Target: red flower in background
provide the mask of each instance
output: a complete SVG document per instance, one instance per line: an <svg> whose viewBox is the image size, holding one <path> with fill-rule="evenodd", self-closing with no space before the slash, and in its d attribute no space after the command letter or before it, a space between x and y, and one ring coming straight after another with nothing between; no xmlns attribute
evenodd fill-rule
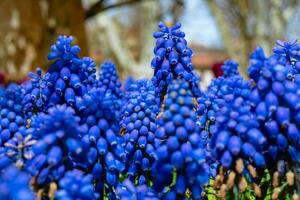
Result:
<svg viewBox="0 0 300 200"><path fill-rule="evenodd" d="M222 62L216 62L218 63L214 63L212 67L212 70L216 78L217 77L222 76L223 75L223 71L222 68L221 68L224 63Z"/></svg>
<svg viewBox="0 0 300 200"><path fill-rule="evenodd" d="M5 73L2 71L0 71L0 85L4 84L5 80Z"/></svg>

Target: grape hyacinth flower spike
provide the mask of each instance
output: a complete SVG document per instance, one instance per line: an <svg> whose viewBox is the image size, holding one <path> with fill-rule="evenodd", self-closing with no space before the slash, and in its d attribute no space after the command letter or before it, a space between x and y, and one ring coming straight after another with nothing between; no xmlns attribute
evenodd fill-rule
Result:
<svg viewBox="0 0 300 200"><path fill-rule="evenodd" d="M59 185L58 183L59 188L55 194L55 197L59 200L71 199L86 200L95 200L99 198L99 194L95 192L94 185L93 187L92 180L92 175L88 174L89 175L84 175L82 171L74 169L74 170L66 172L63 178L59 180Z"/></svg>
<svg viewBox="0 0 300 200"><path fill-rule="evenodd" d="M75 115L75 111L71 108L64 105L59 105L48 109L48 114L41 113L33 118L32 117L33 138L37 140L37 143L33 145L32 150L34 155L33 159L28 161L27 169L35 178L35 183L38 187L42 187L54 181L58 181L63 175L66 170L71 169L78 166L82 163L86 163L87 145L87 144L82 141L79 129L79 118Z"/></svg>
<svg viewBox="0 0 300 200"><path fill-rule="evenodd" d="M25 173L26 172L21 171L14 166L8 166L0 175L0 199L7 200L13 199L16 200L33 200L35 199L35 195L33 191L31 190L30 185L30 178L29 174Z"/></svg>
<svg viewBox="0 0 300 200"><path fill-rule="evenodd" d="M30 71L28 75L30 79L30 80L22 84L22 89L24 93L24 98L22 102L24 106L24 110L27 114L30 118L32 114L45 111L50 95L50 91L48 87L47 88L47 83L50 76L49 72L44 75L42 75L42 70L39 68L36 69L36 74L31 72Z"/></svg>
<svg viewBox="0 0 300 200"><path fill-rule="evenodd" d="M156 126L155 121L159 110L155 95L155 88L151 81L147 80L141 80L136 82L136 84L132 84L131 87L127 93L127 99L125 105L123 106L122 119L120 123L122 130L124 141L125 151L127 155L126 172L133 183L136 179L140 184L146 184L143 182L147 181L149 183L151 179L151 167L154 161L154 145Z"/></svg>
<svg viewBox="0 0 300 200"><path fill-rule="evenodd" d="M273 197L283 198L282 193L278 192L278 188L287 182L291 183L287 185L288 191L290 191L289 195L293 196L294 190L299 192L299 180L296 178L300 164L300 159L299 155L300 151L300 126L299 122L300 102L299 104L300 97L299 92L300 88L299 81L300 76L297 67L299 60L299 44L295 42L283 42L277 41L273 50L274 54L264 60L255 77L250 76L255 84L250 95L251 104L253 112L255 113L260 125L259 129L262 130L267 140L268 145L264 155L266 162L266 166L272 177ZM257 68L252 64L249 69ZM253 54L257 54L255 51Z"/></svg>
<svg viewBox="0 0 300 200"><path fill-rule="evenodd" d="M153 35L156 40L156 44L154 50L155 57L152 60L151 65L154 70L154 74L152 80L156 88L157 98L162 99L172 81L180 77L187 81L190 85L192 91L196 96L201 94L199 87L199 79L196 75L193 68L192 59L191 61L192 54L192 50L187 46L187 42L185 39L185 34L180 29L182 24L178 23L174 24L170 29L168 26L161 22L158 26L160 31L154 33Z"/></svg>
<svg viewBox="0 0 300 200"><path fill-rule="evenodd" d="M125 169L126 154L123 145L123 139L120 134L119 119L119 110L115 109L114 105L116 100L108 90L104 90L98 87L93 87L84 97L86 100L86 109L81 114L80 126L79 128L82 136L81 140L88 145L87 162L81 164L82 168L86 168L84 171L92 174L94 183L101 197L105 194L111 198L115 197L114 189L118 183L119 176Z"/></svg>
<svg viewBox="0 0 300 200"><path fill-rule="evenodd" d="M248 167L254 170L254 167L263 168L265 162L263 157L261 148L265 143L262 133L257 130L258 124L253 113L251 113L251 107L248 99L251 88L250 82L244 80L238 71L238 63L231 60L227 60L222 67L223 75L213 80L209 86L207 92L202 97L198 98L198 106L197 110L199 116L198 121L201 128L200 136L208 141L206 147L208 155L208 161L211 165L211 175L215 177L214 186L216 189L220 189L219 197L224 197L224 195L229 194L235 186L235 182L239 182L241 186L245 186L245 177L248 177ZM253 155L246 154L243 150L250 151L251 148ZM240 187L239 190L243 192L246 187ZM257 144L259 139L262 140Z"/></svg>
<svg viewBox="0 0 300 200"><path fill-rule="evenodd" d="M23 111L23 106L22 102L23 94L20 86L12 83L12 84L8 85L0 96L0 136L1 134L0 141L0 147L4 146L5 143L9 140L14 137L14 135L25 130L26 121L25 119L25 115Z"/></svg>
<svg viewBox="0 0 300 200"><path fill-rule="evenodd" d="M120 113L123 102L123 92L121 89L121 82L120 82L117 70L114 64L110 61L105 61L102 65L100 70L99 73L99 79L97 83L97 88L101 91L103 95L102 104L111 110L111 112L114 116L115 119L117 123L120 121Z"/></svg>
<svg viewBox="0 0 300 200"><path fill-rule="evenodd" d="M122 182L124 183L119 184L116 190L117 196L120 200L129 200L133 199L138 200L158 200L159 198L153 190L146 185L142 184L144 185L135 186L129 179L126 179Z"/></svg>
<svg viewBox="0 0 300 200"><path fill-rule="evenodd" d="M16 133L13 138L7 141L4 145L4 147L0 147L0 169L4 168L13 162L19 169L23 169L26 165L27 162L33 158L32 146L37 143L37 141L33 139L31 134L30 133L30 129L26 129L21 132Z"/></svg>
<svg viewBox="0 0 300 200"><path fill-rule="evenodd" d="M206 152L199 133L200 133L199 128L196 124L197 118L194 108L194 103L192 94L189 88L188 82L179 79L173 81L171 85L169 85L166 98L164 102L164 107L163 112L157 121L158 127L155 133L157 141L155 145L156 149L156 160L153 167L152 172L154 179L154 189L159 192L163 192L166 187L170 187L170 191L165 194L167 199L184 198L187 190L189 190L193 199L201 199L202 191L202 187L208 182L209 174L208 169L210 168L206 162Z"/></svg>
<svg viewBox="0 0 300 200"><path fill-rule="evenodd" d="M67 36L59 36L55 44L51 46L51 50L48 56L48 61L53 61L46 74L46 83L47 87L39 90L42 96L46 101L44 105L46 111L48 108L59 104L66 104L72 107L76 112L80 112L85 109L83 97L91 87L95 84L96 80L96 66L94 62L91 58L86 57L80 58L79 56L80 48L76 45L72 45L74 38ZM35 88L34 91L38 91L39 88Z"/></svg>

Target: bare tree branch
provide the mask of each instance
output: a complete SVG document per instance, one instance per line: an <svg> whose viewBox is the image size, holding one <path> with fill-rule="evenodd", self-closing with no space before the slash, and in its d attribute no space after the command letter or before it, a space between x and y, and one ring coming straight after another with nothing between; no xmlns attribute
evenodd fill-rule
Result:
<svg viewBox="0 0 300 200"><path fill-rule="evenodd" d="M110 5L105 6L104 4L104 0L100 0L92 6L91 7L91 8L86 11L86 15L85 18L88 19L94 16L100 12L106 11L106 10L114 8L123 6L140 2L144 1L142 0L129 0L123 1ZM146 1L150 1L152 0L148 0Z"/></svg>

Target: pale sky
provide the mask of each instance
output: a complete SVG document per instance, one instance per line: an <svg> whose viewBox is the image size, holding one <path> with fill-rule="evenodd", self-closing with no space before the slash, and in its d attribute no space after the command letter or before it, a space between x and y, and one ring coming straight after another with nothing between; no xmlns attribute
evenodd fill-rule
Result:
<svg viewBox="0 0 300 200"><path fill-rule="evenodd" d="M183 10L183 15L180 20L183 26L183 30L186 34L187 40L193 41L194 43L198 43L208 47L218 48L222 47L222 42L217 25L214 18L211 14L209 9L204 0L186 0L186 6L184 12Z"/></svg>

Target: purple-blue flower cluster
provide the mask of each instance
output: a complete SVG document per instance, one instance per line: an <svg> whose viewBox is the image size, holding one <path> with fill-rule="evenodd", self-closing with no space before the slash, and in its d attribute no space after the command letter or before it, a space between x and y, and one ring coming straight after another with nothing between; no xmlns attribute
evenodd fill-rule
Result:
<svg viewBox="0 0 300 200"><path fill-rule="evenodd" d="M131 85L131 86L126 96L127 100L123 107L122 118L120 125L123 130L124 145L125 149L127 162L126 171L130 179L134 182L136 178L140 185L141 184L146 184L151 176L151 167L154 161L154 149L156 125L156 117L159 111L157 100L155 94L155 88L151 81L147 80L141 80Z"/></svg>
<svg viewBox="0 0 300 200"><path fill-rule="evenodd" d="M159 200L159 199L155 192L145 184L139 185L140 186L135 186L133 182L132 182L128 179L127 179L122 182L124 183L119 184L116 190L117 196L120 200L133 200L131 199L138 200Z"/></svg>
<svg viewBox="0 0 300 200"><path fill-rule="evenodd" d="M206 91L201 91L199 87L200 78L192 67L192 50L188 47L179 22L170 27L160 22L158 31L152 35L157 39L151 64L154 74L151 80L128 80L123 89L115 65L110 61L105 61L100 68L98 77L96 77L96 66L93 60L87 57L79 57L80 47L72 44L75 38L68 36L59 36L56 42L51 48L48 58L51 63L49 69L43 74L41 68L28 75L30 79L21 85L15 84L0 88L0 199L8 199L27 200L36 198L47 199L123 199L164 199L168 200L183 199L210 199L209 195L215 195L222 199L248 199L255 195L257 199L268 195L273 199L299 199L300 137L300 46L296 41L286 42L277 41L271 56L267 57L259 46L251 55L248 73L251 80L246 80L238 73L238 62L227 60L222 67L224 74L213 80Z"/></svg>
<svg viewBox="0 0 300 200"><path fill-rule="evenodd" d="M36 69L36 74L31 72L27 75L30 77L30 80L24 83L23 83L22 87L24 95L24 97L22 103L24 105L23 110L28 114L26 115L30 117L32 114L40 112L44 112L46 108L46 102L48 101L49 93L50 92L47 86L47 81L49 80L50 74L48 73L44 75L42 75L42 70L39 68Z"/></svg>
<svg viewBox="0 0 300 200"><path fill-rule="evenodd" d="M252 53L252 62L250 63L249 72L254 71L253 69L258 69L256 75L249 74L254 81L255 85L252 89L249 99L251 100L253 112L255 112L256 117L260 124L259 128L263 133L266 139L267 147L264 152L264 156L267 164L267 168L273 176L279 175L281 181L285 180L286 173L290 171L292 174L296 173L296 169L300 163L300 102L300 75L298 70L299 60L300 45L294 41L290 42L286 42L276 41L277 46L274 49L274 54L269 57L257 57L256 54L262 54L262 49L257 50ZM259 63L260 67L256 67L255 63ZM273 184L274 188L280 184Z"/></svg>
<svg viewBox="0 0 300 200"><path fill-rule="evenodd" d="M283 159L283 160L287 160L287 153L292 162L299 162L300 158L298 154L300 149L300 131L299 133L300 117L299 112L300 106L299 102L300 98L298 92L300 88L300 74L296 73L292 75L289 70L290 66L295 67L299 61L296 59L294 63L284 62L286 63L280 62L284 59L296 58L289 54L289 48L285 49L280 46L274 48L275 55L271 56L268 58L261 59L262 66L260 72L255 81L255 86L252 90L250 98L252 105L255 110L257 118L260 122L261 126L260 129L263 130L268 140L269 148L265 155L269 157L268 162L273 165L275 161ZM278 54L278 48L287 54ZM276 44L287 44L281 42ZM253 54L257 54L256 50Z"/></svg>
<svg viewBox="0 0 300 200"><path fill-rule="evenodd" d="M92 182L92 175L88 174L89 175L85 175L82 171L74 169L74 170L66 172L63 178L59 180L59 189L56 193L55 195L56 199L61 200L69 199L88 200L95 200L99 198L99 196L97 192L96 192Z"/></svg>
<svg viewBox="0 0 300 200"><path fill-rule="evenodd" d="M246 99L250 92L250 83L244 80L240 75L238 71L238 63L232 60L227 60L222 67L223 73L221 77L214 79L208 87L207 91L197 99L197 104L198 124L201 129L200 135L206 142L207 159L210 164L211 168L210 172L212 176L216 176L218 169L218 165L220 162L220 157L224 149L226 150L226 141L224 141L224 148L221 152L216 151L215 144L213 140L215 140L219 133L219 129L223 130L228 127L219 127L220 124L217 120L217 116L220 121L220 113L224 112L224 115L228 115L232 108L233 100L238 98L242 99ZM222 124L226 124L228 120L234 117L228 116ZM233 121L236 119L232 119Z"/></svg>
<svg viewBox="0 0 300 200"><path fill-rule="evenodd" d="M45 111L50 107L60 104L66 104L73 107L77 111L81 111L85 108L82 97L96 81L96 66L94 62L91 58L86 57L80 58L78 55L81 49L76 45L72 45L74 38L66 36L59 36L55 44L51 46L51 50L48 55L48 59L53 62L44 76L40 70L37 70L37 74L30 73L29 76L32 79L24 85L25 95L25 109L32 112Z"/></svg>
<svg viewBox="0 0 300 200"><path fill-rule="evenodd" d="M0 147L4 145L7 141L14 137L16 133L24 132L25 130L26 123L25 116L23 110L22 102L23 94L20 86L16 84L12 83L0 93L0 131L1 135L0 140Z"/></svg>
<svg viewBox="0 0 300 200"><path fill-rule="evenodd" d="M123 104L123 92L121 89L121 82L120 82L116 67L115 66L111 61L105 61L102 65L99 72L99 79L97 82L97 87L103 95L101 102L103 104L103 108L101 109L107 108L106 113L104 113L105 116L110 115L113 117L114 123L113 121L114 126L118 126L120 119L121 115L120 117L121 108ZM113 131L119 132L119 129ZM95 97L98 98L100 97Z"/></svg>
<svg viewBox="0 0 300 200"><path fill-rule="evenodd" d="M193 53L191 49L187 46L187 42L184 37L185 37L185 33L180 30L182 24L177 23L173 26L169 28L168 26L161 22L158 26L160 30L152 35L156 38L156 44L154 50L155 57L151 60L151 65L154 70L154 74L152 80L156 88L157 98L162 99L172 81L178 77L180 77L190 83L190 86L193 93L196 96L201 94L199 87L199 83L200 79L194 74L192 60L191 58Z"/></svg>
<svg viewBox="0 0 300 200"><path fill-rule="evenodd" d="M250 92L250 85L248 81L246 81L238 74L237 63L230 61L226 61L222 68L224 72L223 76L213 81L211 86L209 87L210 91L208 92L211 98L211 101L217 105L217 110L212 110L215 114L215 124L209 127L209 129L211 136L210 140L212 152L223 167L230 169L236 160L240 158L247 160L250 165L252 160L257 167L264 167L265 162L261 154L263 145L265 144L266 140L261 132L257 129L259 125L254 115L251 111L250 101L248 99ZM211 118L210 114L211 110L208 110L207 115ZM252 152L245 152L249 150Z"/></svg>
<svg viewBox="0 0 300 200"><path fill-rule="evenodd" d="M0 199L7 200L33 200L35 199L35 195L31 188L29 183L30 181L30 176L26 173L20 170L13 166L8 166L4 171L0 173Z"/></svg>
<svg viewBox="0 0 300 200"><path fill-rule="evenodd" d="M37 186L43 187L53 181L58 181L64 174L66 170L71 169L77 166L80 166L80 163L86 160L86 156L89 146L80 139L79 121L79 117L75 116L75 112L72 108L65 105L58 105L48 109L47 114L41 113L33 118L31 123L33 131L33 138L37 140L37 143L33 145L32 150L34 155L33 159L29 160L27 164L27 170L35 177Z"/></svg>
<svg viewBox="0 0 300 200"><path fill-rule="evenodd" d="M29 129L23 131L26 131L24 132L18 132L10 139L5 143L3 147L0 147L0 169L2 169L13 163L20 169L24 168L26 164L27 161L32 159L33 157L32 147L36 142L36 140L32 138L32 136Z"/></svg>
<svg viewBox="0 0 300 200"><path fill-rule="evenodd" d="M99 74L99 79L89 91L83 96L85 108L80 114L81 120L80 130L86 134L82 138L82 140L89 145L89 151L87 155L87 162L81 164L86 167L85 171L92 174L93 180L96 184L96 188L100 190L99 194L103 197L104 193L112 198L115 196L113 189L118 184L119 176L125 169L126 154L123 145L123 140L120 135L120 127L119 127L121 107L123 100L123 95L121 89L121 84L114 64L110 62L105 62L102 67Z"/></svg>
<svg viewBox="0 0 300 200"><path fill-rule="evenodd" d="M206 161L206 154L203 142L200 135L200 130L196 123L197 121L197 116L194 110L195 106L192 94L187 81L178 79L173 81L168 87L167 96L164 102L164 108L161 115L158 117L157 122L158 127L155 133L156 138L158 142L155 144L156 150L156 159L152 170L152 174L154 178L154 189L160 192L164 192L167 187L170 187L170 191L166 195L166 199L176 199L185 197L187 190L191 191L193 199L201 199L202 191L202 186L207 183L209 178L208 171L209 167ZM175 175L176 179L175 184L173 181Z"/></svg>

